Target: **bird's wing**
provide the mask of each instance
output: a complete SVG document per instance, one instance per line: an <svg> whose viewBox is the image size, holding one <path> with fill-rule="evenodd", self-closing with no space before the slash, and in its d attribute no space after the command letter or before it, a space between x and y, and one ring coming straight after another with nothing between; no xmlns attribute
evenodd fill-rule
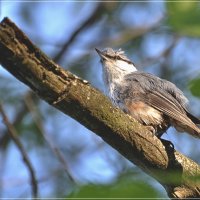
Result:
<svg viewBox="0 0 200 200"><path fill-rule="evenodd" d="M191 128L195 131L200 134L200 130L192 121L188 116L189 115L187 111L185 111L175 99L172 100L167 94L155 91L150 92L152 93L148 93L145 99L146 103L150 105L156 109L160 111L171 118L172 118L177 121L181 124L185 125Z"/></svg>
<svg viewBox="0 0 200 200"><path fill-rule="evenodd" d="M145 103L151 106L160 111L184 127L186 126L198 134L198 137L200 137L200 129L194 124L200 124L200 120L199 120L188 112L186 107L187 103L187 99L184 95L181 90L177 88L174 84L168 81L155 76L151 74L138 71L125 76L125 80L127 84L127 89L124 93L132 97L135 101L140 100ZM136 90L140 95L135 95L133 94ZM196 135L192 133L194 136ZM130 86L131 83L131 88Z"/></svg>

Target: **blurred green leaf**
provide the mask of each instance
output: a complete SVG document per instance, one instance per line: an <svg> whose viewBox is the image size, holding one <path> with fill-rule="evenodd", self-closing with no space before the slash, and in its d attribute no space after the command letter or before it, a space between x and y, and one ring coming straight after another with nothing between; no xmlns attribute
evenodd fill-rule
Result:
<svg viewBox="0 0 200 200"><path fill-rule="evenodd" d="M195 96L200 97L200 78L196 78L196 79L191 80L189 84L189 86L191 93Z"/></svg>
<svg viewBox="0 0 200 200"><path fill-rule="evenodd" d="M158 194L154 188L148 183L136 180L132 180L128 177L124 178L123 176L123 178L118 180L118 181L111 184L105 185L99 185L91 184L81 187L78 192L71 194L70 197L79 198L134 198L157 198Z"/></svg>
<svg viewBox="0 0 200 200"><path fill-rule="evenodd" d="M177 2L167 2L168 20L168 25L172 26L173 29L178 32L185 35L191 36L200 37L200 3L198 2L188 2L190 1L185 2L181 2L175 1Z"/></svg>

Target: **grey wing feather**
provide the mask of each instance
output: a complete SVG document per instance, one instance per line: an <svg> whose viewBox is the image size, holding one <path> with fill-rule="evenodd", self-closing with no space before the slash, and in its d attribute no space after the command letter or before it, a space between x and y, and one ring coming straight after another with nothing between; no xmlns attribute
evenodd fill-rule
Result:
<svg viewBox="0 0 200 200"><path fill-rule="evenodd" d="M148 73L140 72L136 72L126 76L126 80L129 85L130 83L132 87L135 91L136 90L140 89L142 91L139 91L145 95L143 99L143 101L147 103L157 109L161 111L165 114L174 119L188 126L189 126L195 130L199 130L193 122L197 124L200 124L200 120L195 117L188 112L187 109L187 104L188 100L187 99L184 95L181 90L177 88L174 84L166 80L160 78ZM136 98L141 98L139 97L133 97Z"/></svg>
<svg viewBox="0 0 200 200"><path fill-rule="evenodd" d="M191 128L199 133L200 131L198 127L187 117L187 112L182 109L180 109L180 106L176 103L175 103L170 100L166 99L166 97L162 94L155 91L153 93L149 93L148 98L149 104L155 108L161 111L170 117L178 121L182 124L184 124Z"/></svg>
<svg viewBox="0 0 200 200"><path fill-rule="evenodd" d="M131 74L126 77L127 80L131 80L138 81L140 85L144 90L149 91L153 91L155 90L162 91L168 95L169 95L169 98L175 98L182 107L186 109L188 102L187 98L184 96L183 92L172 83L164 79L162 79L154 75L148 73L142 72L137 71L137 72Z"/></svg>

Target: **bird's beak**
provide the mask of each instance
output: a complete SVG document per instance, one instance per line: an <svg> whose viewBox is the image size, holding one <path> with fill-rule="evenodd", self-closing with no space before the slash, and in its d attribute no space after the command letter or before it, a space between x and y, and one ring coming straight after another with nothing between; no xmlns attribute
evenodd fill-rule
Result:
<svg viewBox="0 0 200 200"><path fill-rule="evenodd" d="M95 48L96 52L97 52L101 59L106 60L107 60L107 58L105 54L101 51L99 49Z"/></svg>

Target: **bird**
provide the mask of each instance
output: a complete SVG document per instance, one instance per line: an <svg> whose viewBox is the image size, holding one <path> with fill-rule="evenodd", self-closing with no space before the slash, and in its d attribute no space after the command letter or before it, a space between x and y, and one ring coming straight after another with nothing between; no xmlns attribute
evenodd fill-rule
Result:
<svg viewBox="0 0 200 200"><path fill-rule="evenodd" d="M174 127L179 132L186 132L195 137L200 139L200 128L197 126L200 124L200 120L188 111L188 100L180 89L173 83L167 80L159 78L155 75L137 70L135 65L125 54L121 49L117 50L113 50L112 48L107 48L102 51L96 48L95 49L100 57L100 61L102 65L103 73L103 78L107 94L114 105L139 122L149 128L159 138L165 133L170 126Z"/></svg>

